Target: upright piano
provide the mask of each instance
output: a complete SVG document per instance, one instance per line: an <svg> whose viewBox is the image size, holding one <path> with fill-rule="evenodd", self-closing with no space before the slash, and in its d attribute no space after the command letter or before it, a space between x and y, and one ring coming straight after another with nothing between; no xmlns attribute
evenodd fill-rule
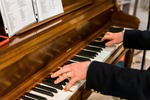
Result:
<svg viewBox="0 0 150 100"><path fill-rule="evenodd" d="M68 80L61 84L56 86L52 84L53 80L49 77L51 73L57 70L57 69L65 64L68 64L73 62L91 60L96 60L111 64L116 64L123 55L125 55L125 65L130 67L132 61L133 53L134 49L124 49L122 44L117 45L113 47L105 47L102 42L102 48L99 44L101 44L99 40L100 40L103 35L113 27L124 28L138 29L140 23L139 19L135 17L125 13L120 10L116 0L62 0L63 5L64 9L64 13L53 17L43 21L37 24L34 24L26 29L20 32L21 33L10 38L10 42L4 46L0 47L0 100L41 100L45 99L52 100L86 100L92 92L85 90L86 83L85 85L85 80L79 82L72 87L72 92L66 92L62 89L67 83ZM1 33L4 33L3 29L1 26ZM89 57L94 55L94 57L92 58Z"/></svg>

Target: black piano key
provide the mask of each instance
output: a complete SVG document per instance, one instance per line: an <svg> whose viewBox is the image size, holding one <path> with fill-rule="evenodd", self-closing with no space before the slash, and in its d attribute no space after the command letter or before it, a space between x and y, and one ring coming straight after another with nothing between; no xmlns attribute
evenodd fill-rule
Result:
<svg viewBox="0 0 150 100"><path fill-rule="evenodd" d="M51 78L51 75L49 75L45 78L49 78L53 80L52 82L53 82L59 77L53 78ZM69 82L69 80L67 79L64 80L64 81L61 82ZM71 62L72 62L72 61L71 60ZM58 71L58 70L57 69L57 71ZM65 84L66 86L66 83Z"/></svg>
<svg viewBox="0 0 150 100"><path fill-rule="evenodd" d="M97 52L101 52L102 50L102 48L99 48L87 46L88 47L83 48L85 49Z"/></svg>
<svg viewBox="0 0 150 100"><path fill-rule="evenodd" d="M67 79L65 79L64 82L69 82L69 80Z"/></svg>
<svg viewBox="0 0 150 100"><path fill-rule="evenodd" d="M89 55L77 54L79 56L89 58L94 59L94 57L90 55Z"/></svg>
<svg viewBox="0 0 150 100"><path fill-rule="evenodd" d="M53 97L55 95L51 92L42 90L42 89L37 88L33 88L32 90L46 95Z"/></svg>
<svg viewBox="0 0 150 100"><path fill-rule="evenodd" d="M111 40L105 40L102 42L100 42L104 44L108 42L109 41Z"/></svg>
<svg viewBox="0 0 150 100"><path fill-rule="evenodd" d="M60 85L56 84L50 82L44 81L42 83L49 86L62 90L64 88Z"/></svg>
<svg viewBox="0 0 150 100"><path fill-rule="evenodd" d="M90 61L90 59L86 58L78 57L76 56L71 59L71 60L80 62L85 61Z"/></svg>
<svg viewBox="0 0 150 100"><path fill-rule="evenodd" d="M68 61L66 62L62 65L62 66L73 63L72 61Z"/></svg>
<svg viewBox="0 0 150 100"><path fill-rule="evenodd" d="M103 40L105 41L101 42L102 37L99 37L95 39L95 41L100 43L100 44L104 45L105 48L105 43L111 40Z"/></svg>
<svg viewBox="0 0 150 100"><path fill-rule="evenodd" d="M101 41L102 37L98 37L94 40Z"/></svg>
<svg viewBox="0 0 150 100"><path fill-rule="evenodd" d="M21 99L24 100L36 100L25 96L22 96Z"/></svg>
<svg viewBox="0 0 150 100"><path fill-rule="evenodd" d="M52 78L48 76L48 78L47 76L44 80L48 82L54 83L54 81L59 77L53 78ZM67 84L63 81L58 84L59 85L65 85Z"/></svg>
<svg viewBox="0 0 150 100"><path fill-rule="evenodd" d="M44 90L56 93L57 93L59 92L55 89L54 88L48 87L38 84L37 86L36 84L36 87Z"/></svg>
<svg viewBox="0 0 150 100"><path fill-rule="evenodd" d="M110 32L114 33L118 32L122 32L124 29L125 28L117 27L111 27L107 30Z"/></svg>
<svg viewBox="0 0 150 100"><path fill-rule="evenodd" d="M97 57L95 56L98 55L96 52L89 51L84 50L80 51L77 55L83 56L91 58Z"/></svg>
<svg viewBox="0 0 150 100"><path fill-rule="evenodd" d="M48 100L44 97L43 97L30 93L26 93L25 96L33 98L39 100Z"/></svg>
<svg viewBox="0 0 150 100"><path fill-rule="evenodd" d="M51 78L51 75L49 75L45 78L49 78L53 80L52 82L53 82L59 77L53 78ZM64 80L64 81L61 82L68 82L70 81L67 79ZM66 84L67 83L65 83L65 84Z"/></svg>
<svg viewBox="0 0 150 100"><path fill-rule="evenodd" d="M86 54L90 54L95 56L99 54L96 52L84 50L81 51L86 52L88 53Z"/></svg>
<svg viewBox="0 0 150 100"><path fill-rule="evenodd" d="M89 44L90 45L98 47L105 48L105 42L98 42L94 41Z"/></svg>

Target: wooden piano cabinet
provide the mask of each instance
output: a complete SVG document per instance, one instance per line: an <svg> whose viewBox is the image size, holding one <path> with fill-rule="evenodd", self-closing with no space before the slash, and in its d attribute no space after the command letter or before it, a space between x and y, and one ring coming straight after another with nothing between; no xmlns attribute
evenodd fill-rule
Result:
<svg viewBox="0 0 150 100"><path fill-rule="evenodd" d="M0 48L0 100L14 100L18 99L22 96L27 92L31 91L33 87L37 84L41 83L44 78L73 57L87 46L98 37L102 36L108 31L111 26L125 27L129 28L138 29L139 23L139 19L133 16L124 13L118 9L116 1L117 0L62 0L64 7L64 14L53 17L38 24L34 24L32 28L29 28L21 32L21 34L14 36L10 38L10 42L4 46ZM119 61L120 57L128 52L132 54L126 56L131 58L126 60L128 65L130 65L132 59L133 53L130 49L124 49L122 45L120 45L106 60L105 62L111 64L115 64ZM91 93L90 91L85 90L85 83L70 97L70 100L86 100ZM132 23L128 23L132 21Z"/></svg>

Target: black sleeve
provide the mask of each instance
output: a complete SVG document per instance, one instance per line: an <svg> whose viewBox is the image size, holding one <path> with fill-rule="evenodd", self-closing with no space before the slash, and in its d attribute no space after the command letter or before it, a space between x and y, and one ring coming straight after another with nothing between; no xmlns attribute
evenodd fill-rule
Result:
<svg viewBox="0 0 150 100"><path fill-rule="evenodd" d="M145 50L150 50L150 31L144 30L146 31L134 30L125 30L124 35L124 37L123 44L125 48L127 48L140 49Z"/></svg>
<svg viewBox="0 0 150 100"><path fill-rule="evenodd" d="M93 89L98 92L100 92L103 94L108 95L115 96L128 99L129 100L150 100L150 71L144 71L128 68L121 68L108 64L103 63L101 62L93 61L89 66L87 74L86 87L87 90L89 90Z"/></svg>

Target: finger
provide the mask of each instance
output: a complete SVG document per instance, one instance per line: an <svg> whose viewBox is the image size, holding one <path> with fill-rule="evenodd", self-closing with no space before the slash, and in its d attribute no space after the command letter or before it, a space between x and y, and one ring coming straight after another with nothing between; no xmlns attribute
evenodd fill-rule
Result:
<svg viewBox="0 0 150 100"><path fill-rule="evenodd" d="M108 34L105 34L103 38L102 37L101 42L105 41L106 40L111 40L111 38L110 33L106 33Z"/></svg>
<svg viewBox="0 0 150 100"><path fill-rule="evenodd" d="M70 71L71 64L63 66L61 70L60 69L59 74L62 74Z"/></svg>
<svg viewBox="0 0 150 100"><path fill-rule="evenodd" d="M66 79L69 79L74 75L70 72L68 72L63 74L57 79L56 79L54 83L57 84L61 82Z"/></svg>
<svg viewBox="0 0 150 100"><path fill-rule="evenodd" d="M64 90L67 91L69 91L72 86L77 82L77 79L75 78L73 79L71 79L67 85Z"/></svg>
<svg viewBox="0 0 150 100"><path fill-rule="evenodd" d="M111 46L115 43L112 41L110 41L104 44L107 46Z"/></svg>
<svg viewBox="0 0 150 100"><path fill-rule="evenodd" d="M59 70L51 74L51 78L54 78L60 76L59 71Z"/></svg>
<svg viewBox="0 0 150 100"><path fill-rule="evenodd" d="M69 71L70 71L70 65L67 65L63 67L59 70L51 75L52 78L58 77L59 76Z"/></svg>
<svg viewBox="0 0 150 100"><path fill-rule="evenodd" d="M63 73L60 77L59 75L59 79L58 77L54 82L56 84L60 83L61 82L67 78L67 76L65 72L64 75Z"/></svg>

